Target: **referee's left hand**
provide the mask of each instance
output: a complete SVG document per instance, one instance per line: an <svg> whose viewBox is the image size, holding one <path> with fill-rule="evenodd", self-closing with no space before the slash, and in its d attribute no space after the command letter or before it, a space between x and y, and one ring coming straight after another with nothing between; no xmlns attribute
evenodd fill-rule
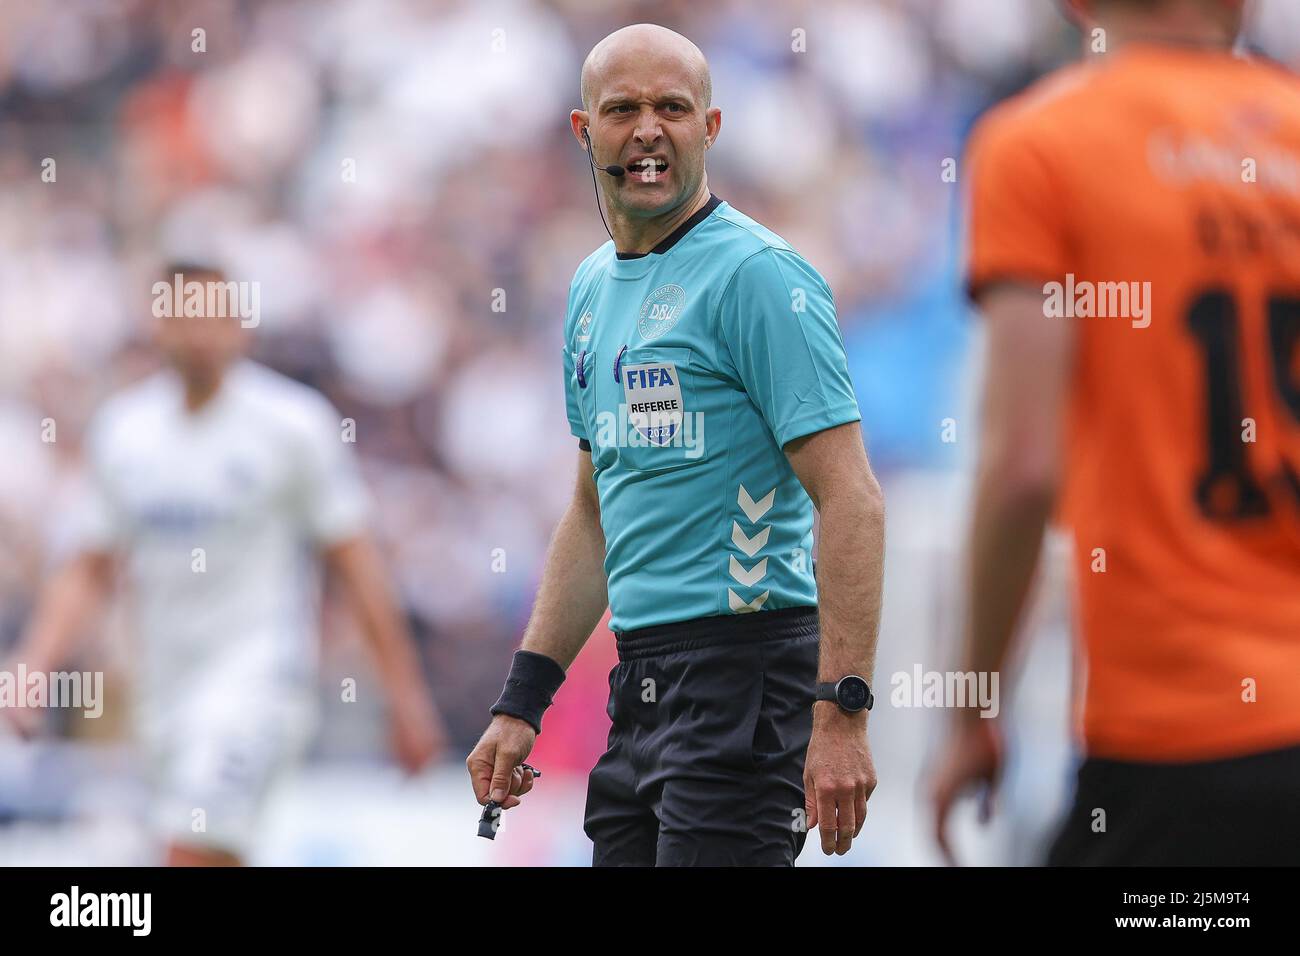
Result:
<svg viewBox="0 0 1300 956"><path fill-rule="evenodd" d="M877 783L867 736L867 711L847 715L832 701L819 701L814 706L814 722L804 770L805 810L809 830L818 829L823 853L844 855L866 822L867 802Z"/></svg>

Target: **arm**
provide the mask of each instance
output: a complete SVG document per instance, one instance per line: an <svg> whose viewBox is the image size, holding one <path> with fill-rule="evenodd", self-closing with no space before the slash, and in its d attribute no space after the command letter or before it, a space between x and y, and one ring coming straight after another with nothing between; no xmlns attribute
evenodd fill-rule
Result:
<svg viewBox="0 0 1300 956"><path fill-rule="evenodd" d="M539 591L523 638L522 649L551 657L565 670L570 665L595 629L608 605L607 584L604 570L605 542L601 525L599 503L590 452L580 450L577 480L573 497L560 522L548 549Z"/></svg>
<svg viewBox="0 0 1300 956"><path fill-rule="evenodd" d="M400 762L413 773L436 757L443 745L444 736L422 675L420 663L400 605L392 589L377 547L370 535L357 535L326 547L323 554L326 565L342 582L367 643L374 655L379 677L389 701L395 750Z"/></svg>
<svg viewBox="0 0 1300 956"><path fill-rule="evenodd" d="M112 555L107 552L88 550L76 555L57 571L44 588L23 635L6 668L12 672L18 663L24 664L28 671L50 671L56 669L73 654L77 641L103 606L111 584L113 568ZM5 709L21 733L30 734L37 729L36 717L25 708Z"/></svg>
<svg viewBox="0 0 1300 956"><path fill-rule="evenodd" d="M968 544L967 611L961 666L976 673L1001 671L1031 584L1059 483L1064 410L1073 352L1073 331L1068 322L1044 317L1042 292L1026 285L1002 285L991 288L980 301L987 321L988 345L982 408L981 445L974 494L974 516ZM982 816L990 814L989 798L1001 764L1001 742L991 720L981 718L973 706L955 711L955 724L934 785L936 838L947 860L954 860L946 833L946 819L959 793L971 784L986 784Z"/></svg>
<svg viewBox="0 0 1300 956"><path fill-rule="evenodd" d="M1032 580L1059 484L1064 408L1072 355L1072 334L1067 321L1044 318L1042 292L1023 286L1001 286L985 296L984 309L989 331L988 356L983 395L980 456L975 485L974 518L969 544L968 615L963 664L967 670L991 672L1002 667Z"/></svg>
<svg viewBox="0 0 1300 956"><path fill-rule="evenodd" d="M834 681L847 674L856 674L870 680L874 667L882 598L884 539L884 503L881 491L867 459L858 423L848 423L788 442L785 449L789 461L820 515L817 572L821 633L819 681ZM827 705L839 714L834 702L818 702L817 708Z"/></svg>
<svg viewBox="0 0 1300 956"><path fill-rule="evenodd" d="M550 658L560 674L572 663L600 621L608 602L604 562L605 545L590 453L580 450L577 482L572 499L560 521L547 552L541 583L520 650ZM537 732L525 719L498 712L465 763L478 800L482 805L490 798L506 810L520 803L520 797L531 789L533 774L518 767L531 751Z"/></svg>
<svg viewBox="0 0 1300 956"><path fill-rule="evenodd" d="M869 465L857 423L849 423L790 441L785 447L788 459L820 515L817 570L821 635L818 681L835 681L850 673L871 681L880 621L884 551L884 506L882 493ZM833 700L814 703L813 729L805 767L806 810L809 828L819 825L823 852L844 854L861 830L866 814L866 803L877 782L867 739L867 711L846 715Z"/></svg>
<svg viewBox="0 0 1300 956"><path fill-rule="evenodd" d="M72 654L77 640L85 631L89 622L102 608L111 584L113 564L111 555L105 552L85 551L76 555L54 574L43 590L15 654L15 660L25 662L30 670L47 670L56 668Z"/></svg>

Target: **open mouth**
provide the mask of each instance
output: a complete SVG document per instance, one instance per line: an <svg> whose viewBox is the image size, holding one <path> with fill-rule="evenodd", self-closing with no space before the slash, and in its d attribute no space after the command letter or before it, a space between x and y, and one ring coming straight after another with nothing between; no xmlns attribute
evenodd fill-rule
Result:
<svg viewBox="0 0 1300 956"><path fill-rule="evenodd" d="M669 164L664 160L644 159L631 161L627 167L629 174L644 176L656 176L665 172Z"/></svg>

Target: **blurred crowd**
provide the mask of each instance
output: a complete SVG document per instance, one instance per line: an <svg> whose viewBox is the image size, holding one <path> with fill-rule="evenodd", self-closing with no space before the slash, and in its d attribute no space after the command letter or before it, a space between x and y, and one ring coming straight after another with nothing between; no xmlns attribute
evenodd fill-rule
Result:
<svg viewBox="0 0 1300 956"><path fill-rule="evenodd" d="M600 37L629 22L655 21L690 36L709 57L724 129L708 165L712 191L784 236L825 275L835 293L869 449L888 491L892 475L955 467L939 426L956 401L973 331L957 285L959 186L940 175L979 112L1073 54L1078 40L1053 4L1037 0L680 0L321 0L0 0L0 525L0 648L16 638L43 574L58 556L58 515L75 482L81 428L102 398L154 367L148 336L150 287L166 258L216 260L236 279L261 283L261 321L250 348L258 359L322 390L357 426L357 447L376 502L379 529L457 750L464 754L483 726L530 607L546 541L572 486L576 456L564 414L558 349L568 284L577 263L604 241L585 158L568 129L583 56ZM1300 3L1263 2L1251 30L1273 56L1300 63ZM355 673L359 653L339 615L329 614L327 674ZM325 750L360 754L383 747L379 720L369 733L350 726L321 737ZM603 711L601 680L590 681L584 708L594 725ZM42 420L57 422L57 442L40 442Z"/></svg>

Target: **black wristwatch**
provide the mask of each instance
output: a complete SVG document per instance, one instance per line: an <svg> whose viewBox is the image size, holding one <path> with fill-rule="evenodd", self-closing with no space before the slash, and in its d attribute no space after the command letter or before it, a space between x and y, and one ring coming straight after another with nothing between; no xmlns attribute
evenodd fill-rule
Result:
<svg viewBox="0 0 1300 956"><path fill-rule="evenodd" d="M837 683L819 682L817 686L815 701L835 701L842 711L851 714L872 709L874 698L866 680L856 675L849 675L842 678Z"/></svg>

